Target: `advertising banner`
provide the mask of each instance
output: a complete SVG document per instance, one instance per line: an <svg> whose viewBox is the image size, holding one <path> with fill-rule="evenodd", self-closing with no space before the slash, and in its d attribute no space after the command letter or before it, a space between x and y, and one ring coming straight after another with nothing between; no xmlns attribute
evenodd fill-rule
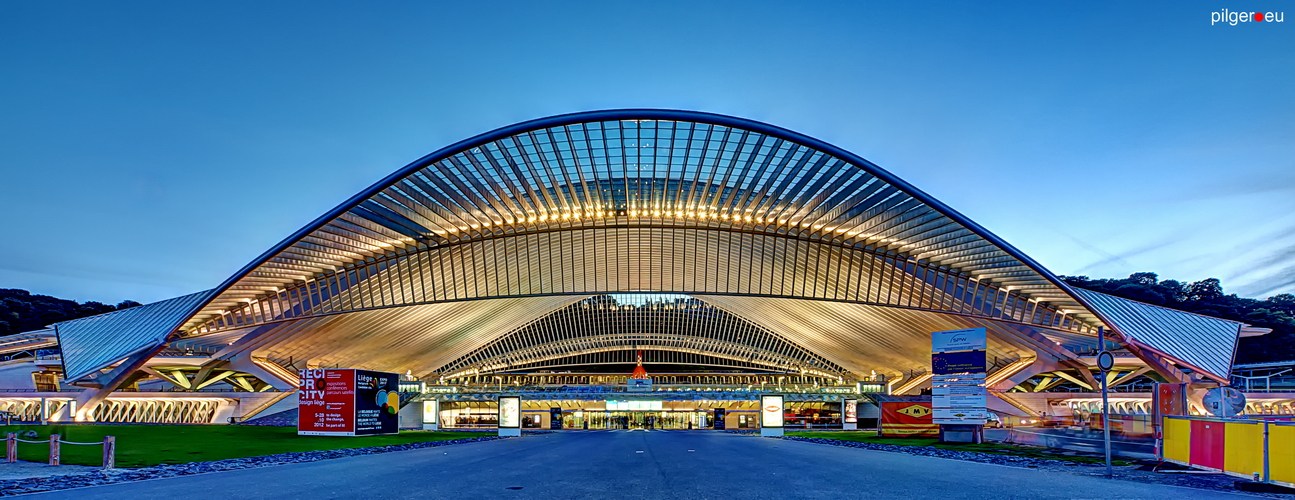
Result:
<svg viewBox="0 0 1295 500"><path fill-rule="evenodd" d="M977 328L932 332L932 353L977 350L987 350L986 329L981 327Z"/></svg>
<svg viewBox="0 0 1295 500"><path fill-rule="evenodd" d="M944 375L969 372L986 372L986 355L984 349L976 351L946 352L932 353L932 373L936 375Z"/></svg>
<svg viewBox="0 0 1295 500"><path fill-rule="evenodd" d="M399 388L399 375L392 373L347 369L301 369L299 373L299 400L298 435L325 435L350 436L380 434L393 434L398 432Z"/></svg>
<svg viewBox="0 0 1295 500"><path fill-rule="evenodd" d="M398 434L400 400L399 387L399 374L362 370L353 370L355 375L355 426L354 435Z"/></svg>
<svg viewBox="0 0 1295 500"><path fill-rule="evenodd" d="M843 423L858 423L857 400L851 399L843 400Z"/></svg>
<svg viewBox="0 0 1295 500"><path fill-rule="evenodd" d="M783 417L784 406L783 403L783 396L779 395L765 395L761 397L761 428L780 428L784 426Z"/></svg>
<svg viewBox="0 0 1295 500"><path fill-rule="evenodd" d="M328 435L347 436L354 435L355 427L355 379L353 370L333 369L301 369L299 373L299 402L298 435Z"/></svg>
<svg viewBox="0 0 1295 500"><path fill-rule="evenodd" d="M556 408L550 408L550 429L562 429L563 424L562 419L563 419L562 410L559 406Z"/></svg>
<svg viewBox="0 0 1295 500"><path fill-rule="evenodd" d="M905 401L906 402L881 402L881 428L880 435L887 437L938 437L940 428L932 422L932 412L930 403Z"/></svg>
<svg viewBox="0 0 1295 500"><path fill-rule="evenodd" d="M725 423L725 408L714 408L713 424L713 428L717 430L723 430L726 428Z"/></svg>
<svg viewBox="0 0 1295 500"><path fill-rule="evenodd" d="M520 428L521 423L520 420L521 416L520 397L514 396L502 396L498 398L498 426L501 428Z"/></svg>

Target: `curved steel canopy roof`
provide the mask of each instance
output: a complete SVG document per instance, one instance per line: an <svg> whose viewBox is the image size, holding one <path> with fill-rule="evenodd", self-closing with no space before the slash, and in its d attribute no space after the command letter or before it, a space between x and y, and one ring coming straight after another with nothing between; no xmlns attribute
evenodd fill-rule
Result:
<svg viewBox="0 0 1295 500"><path fill-rule="evenodd" d="M216 288L217 294L176 329L184 336L242 305L344 267L383 256L496 236L608 224L672 223L771 234L866 248L955 272L1055 306L1085 330L1102 323L1049 271L976 223L867 160L819 140L764 123L716 114L675 110L629 109L577 113L534 120L504 127L446 147L400 169L294 233Z"/></svg>
<svg viewBox="0 0 1295 500"><path fill-rule="evenodd" d="M747 119L689 111L629 109L559 115L504 127L446 147L400 169L297 231L180 313L169 314L145 337L196 343L207 337L226 339L304 319L326 320L339 314L484 299L510 298L520 303L542 297L569 296L529 312L532 320L588 295L641 291L688 293L718 305L781 304L784 298L836 302L851 310L873 305L965 317L958 325L999 321L1015 325L1018 338L1049 331L1091 340L1098 326L1113 326L1108 318L1036 262L966 217L863 158L802 134ZM108 366L131 352L108 349L76 366ZM846 338L805 341L844 346ZM486 343L462 347L457 356Z"/></svg>

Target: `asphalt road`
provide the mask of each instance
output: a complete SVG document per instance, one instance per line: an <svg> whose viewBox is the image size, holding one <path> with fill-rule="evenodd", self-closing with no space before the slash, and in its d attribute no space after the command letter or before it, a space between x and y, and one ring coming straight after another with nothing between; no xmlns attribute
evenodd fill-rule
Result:
<svg viewBox="0 0 1295 500"><path fill-rule="evenodd" d="M495 499L618 499L656 498L717 499L858 498L881 499L1024 499L1099 498L1142 499L1191 498L1195 500L1256 497L1070 474L713 432L665 431L578 431L434 448L34 494L26 498L109 499L132 500L194 498L261 499Z"/></svg>

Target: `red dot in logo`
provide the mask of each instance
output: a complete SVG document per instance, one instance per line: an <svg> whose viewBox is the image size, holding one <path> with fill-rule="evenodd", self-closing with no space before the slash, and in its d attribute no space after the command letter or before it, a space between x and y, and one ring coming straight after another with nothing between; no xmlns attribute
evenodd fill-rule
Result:
<svg viewBox="0 0 1295 500"><path fill-rule="evenodd" d="M1256 12L1255 14L1254 12L1252 19L1256 22L1260 22L1264 21L1264 14L1262 13Z"/></svg>

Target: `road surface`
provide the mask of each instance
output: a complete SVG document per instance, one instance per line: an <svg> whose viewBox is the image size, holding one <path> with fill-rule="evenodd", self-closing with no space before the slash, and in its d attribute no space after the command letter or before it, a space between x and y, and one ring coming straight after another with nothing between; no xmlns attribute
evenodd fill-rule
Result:
<svg viewBox="0 0 1295 500"><path fill-rule="evenodd" d="M262 499L496 499L635 499L642 498L717 499L859 498L878 499L1044 499L1099 498L1142 499L1191 498L1195 500L1256 498L1238 494L1118 480L1062 472L1027 469L707 431L616 431L561 432L520 438L319 461L314 462L49 492L19 497L35 499L132 500L195 498Z"/></svg>

